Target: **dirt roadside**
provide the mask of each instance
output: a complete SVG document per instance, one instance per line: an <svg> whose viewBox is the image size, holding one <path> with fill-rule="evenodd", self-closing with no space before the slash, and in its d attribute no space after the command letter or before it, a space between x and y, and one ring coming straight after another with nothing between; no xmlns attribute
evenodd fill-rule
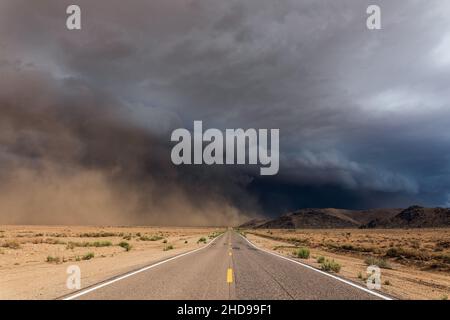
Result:
<svg viewBox="0 0 450 320"><path fill-rule="evenodd" d="M447 299L450 295L450 273L444 272L422 271L413 266L409 267L402 264L390 262L389 269L381 268L381 292L400 299L430 299L437 300ZM312 248L308 247L311 256L307 259L299 259L304 263L320 269L321 265L317 260L320 257L334 261L340 264L341 268L338 274L343 277L361 285L366 286L367 270L368 265L364 258L332 252L318 248ZM274 240L264 235L264 237L254 234L246 233L247 239L257 246L289 257L294 258L294 251L303 246L296 246L287 241Z"/></svg>
<svg viewBox="0 0 450 320"><path fill-rule="evenodd" d="M78 265L81 270L81 284L83 288L175 255L199 248L205 245L202 238L208 242L222 230L213 228L171 228L137 227L128 228L106 227L102 228L92 227L68 227L60 226L56 227L38 226L0 226L0 299L53 299L74 292L66 287L67 269L70 265Z"/></svg>

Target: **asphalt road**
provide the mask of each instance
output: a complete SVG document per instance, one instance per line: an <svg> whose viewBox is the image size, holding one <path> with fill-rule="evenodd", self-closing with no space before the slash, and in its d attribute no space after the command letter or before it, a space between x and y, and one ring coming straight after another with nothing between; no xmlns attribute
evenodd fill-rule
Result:
<svg viewBox="0 0 450 320"><path fill-rule="evenodd" d="M378 299L382 298L350 284L284 258L257 249L244 238L234 231L230 230L223 235L217 238L205 248L186 254L182 256L106 282L81 291L66 298L71 299Z"/></svg>

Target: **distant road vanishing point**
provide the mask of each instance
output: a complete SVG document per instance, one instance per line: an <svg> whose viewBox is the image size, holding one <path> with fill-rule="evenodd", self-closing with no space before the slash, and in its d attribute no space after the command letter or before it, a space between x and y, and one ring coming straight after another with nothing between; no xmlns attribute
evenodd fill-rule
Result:
<svg viewBox="0 0 450 320"><path fill-rule="evenodd" d="M258 248L232 229L228 231L212 241L205 247L173 257L87 288L62 298L68 300L76 299L101 300L113 299L124 300L132 299L143 300L149 299L154 300L179 300L190 299L194 300L215 299L219 300L232 299L254 300L265 299L269 300L276 299L296 300L307 299L369 300L378 299L390 299L385 296L348 281L320 271L296 261Z"/></svg>

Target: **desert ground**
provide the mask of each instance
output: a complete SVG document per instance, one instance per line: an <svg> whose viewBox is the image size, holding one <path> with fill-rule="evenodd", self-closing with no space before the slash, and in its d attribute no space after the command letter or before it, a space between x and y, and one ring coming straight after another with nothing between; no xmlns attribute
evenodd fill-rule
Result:
<svg viewBox="0 0 450 320"><path fill-rule="evenodd" d="M54 299L73 292L66 287L67 269L69 265L77 265L81 268L82 289L89 286L150 264L203 246L225 230L220 228L119 227L45 226L15 226L5 225L0 227L0 299ZM400 299L448 299L450 292L450 228L434 229L320 229L302 230L276 229L238 230L255 245L296 259L317 268L323 268L323 261L332 261L339 266L338 270L327 270L361 285L365 285L368 265L377 265L381 267L381 292ZM309 257L299 257L298 250L309 250Z"/></svg>
<svg viewBox="0 0 450 320"><path fill-rule="evenodd" d="M310 251L309 257L300 260L305 263L321 269L324 260L335 261L340 267L338 275L362 285L366 282L368 265L378 265L381 269L381 291L397 298L404 299L443 299L447 300L450 295L450 228L436 229L327 229L293 230L279 229L243 230L239 231L256 245L279 253L288 256L299 258L297 253L302 247Z"/></svg>
<svg viewBox="0 0 450 320"><path fill-rule="evenodd" d="M2 225L0 229L0 299L54 299L73 292L66 287L68 265L78 265L81 270L81 284L82 288L102 281L160 260L203 246L225 229L208 228L122 227L38 226L18 226Z"/></svg>

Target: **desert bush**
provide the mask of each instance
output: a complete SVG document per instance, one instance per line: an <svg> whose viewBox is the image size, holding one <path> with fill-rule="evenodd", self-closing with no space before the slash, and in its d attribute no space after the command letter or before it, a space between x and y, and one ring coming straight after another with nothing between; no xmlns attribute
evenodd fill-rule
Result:
<svg viewBox="0 0 450 320"><path fill-rule="evenodd" d="M109 241L97 241L93 242L69 242L66 247L66 249L73 249L76 247L103 247L112 246L112 243Z"/></svg>
<svg viewBox="0 0 450 320"><path fill-rule="evenodd" d="M403 253L403 249L395 247L390 247L386 252L386 256L391 257L399 257Z"/></svg>
<svg viewBox="0 0 450 320"><path fill-rule="evenodd" d="M131 235L127 235L122 238L125 240L126 240L130 241L131 239Z"/></svg>
<svg viewBox="0 0 450 320"><path fill-rule="evenodd" d="M86 254L82 257L82 260L89 260L93 258L94 258L95 254L91 252L90 252Z"/></svg>
<svg viewBox="0 0 450 320"><path fill-rule="evenodd" d="M56 264L60 263L61 259L58 257L48 256L46 260L49 263L56 263Z"/></svg>
<svg viewBox="0 0 450 320"><path fill-rule="evenodd" d="M342 249L350 251L358 251L357 248L356 249L353 245L349 244L343 244L341 247Z"/></svg>
<svg viewBox="0 0 450 320"><path fill-rule="evenodd" d="M74 249L76 247L74 243L75 242L69 242L66 247L66 249Z"/></svg>
<svg viewBox="0 0 450 320"><path fill-rule="evenodd" d="M317 262L319 263L323 263L325 260L326 259L322 256L320 256L317 258Z"/></svg>
<svg viewBox="0 0 450 320"><path fill-rule="evenodd" d="M200 242L206 243L207 241L208 240L204 237L202 237L196 242L198 243L202 243Z"/></svg>
<svg viewBox="0 0 450 320"><path fill-rule="evenodd" d="M103 247L112 246L112 243L109 241L97 241L92 244L93 247Z"/></svg>
<svg viewBox="0 0 450 320"><path fill-rule="evenodd" d="M368 265L374 265L380 267L378 268L391 269L391 267L388 261L384 259L380 258L372 257L368 257L363 261Z"/></svg>
<svg viewBox="0 0 450 320"><path fill-rule="evenodd" d="M145 236L141 236L139 239L142 241L158 241L162 239L163 239L163 237L156 235L155 235L151 237Z"/></svg>
<svg viewBox="0 0 450 320"><path fill-rule="evenodd" d="M18 242L14 240L10 240L12 241L7 241L1 245L2 247L12 249L20 249L21 247L19 243L20 242Z"/></svg>
<svg viewBox="0 0 450 320"><path fill-rule="evenodd" d="M341 265L333 260L329 260L327 259L321 264L321 268L323 271L339 273L341 268Z"/></svg>
<svg viewBox="0 0 450 320"><path fill-rule="evenodd" d="M56 239L50 238L46 238L46 239L42 241L44 243L54 245L65 245L66 243L66 242ZM34 244L34 241L33 242Z"/></svg>
<svg viewBox="0 0 450 320"><path fill-rule="evenodd" d="M450 264L450 255L448 254L438 254L440 255L435 255L434 257L435 259L442 260L442 262L447 263L445 264Z"/></svg>
<svg viewBox="0 0 450 320"><path fill-rule="evenodd" d="M308 259L310 255L310 250L307 248L304 247L300 248L294 252L294 255L299 258L304 259Z"/></svg>
<svg viewBox="0 0 450 320"><path fill-rule="evenodd" d="M127 251L130 251L132 247L128 242L123 241L118 244L118 245L123 248Z"/></svg>
<svg viewBox="0 0 450 320"><path fill-rule="evenodd" d="M49 237L58 237L56 238L63 237L67 237L67 234L63 233L46 233L45 236ZM38 235L44 236L42 233Z"/></svg>
<svg viewBox="0 0 450 320"><path fill-rule="evenodd" d="M419 260L426 261L430 259L430 257L428 253L422 250L411 249L407 249L396 247L392 247L394 248L390 248L387 250L385 255L389 257L402 257L406 258Z"/></svg>
<svg viewBox="0 0 450 320"><path fill-rule="evenodd" d="M165 246L163 250L164 251L168 251L174 249L173 245L167 245L169 246Z"/></svg>
<svg viewBox="0 0 450 320"><path fill-rule="evenodd" d="M122 236L123 234L123 233L105 232L91 232L87 233L82 233L77 236L80 237L92 237L96 238L101 237L109 237Z"/></svg>
<svg viewBox="0 0 450 320"><path fill-rule="evenodd" d="M218 232L212 232L208 237L211 239L213 239L220 235L222 233Z"/></svg>

